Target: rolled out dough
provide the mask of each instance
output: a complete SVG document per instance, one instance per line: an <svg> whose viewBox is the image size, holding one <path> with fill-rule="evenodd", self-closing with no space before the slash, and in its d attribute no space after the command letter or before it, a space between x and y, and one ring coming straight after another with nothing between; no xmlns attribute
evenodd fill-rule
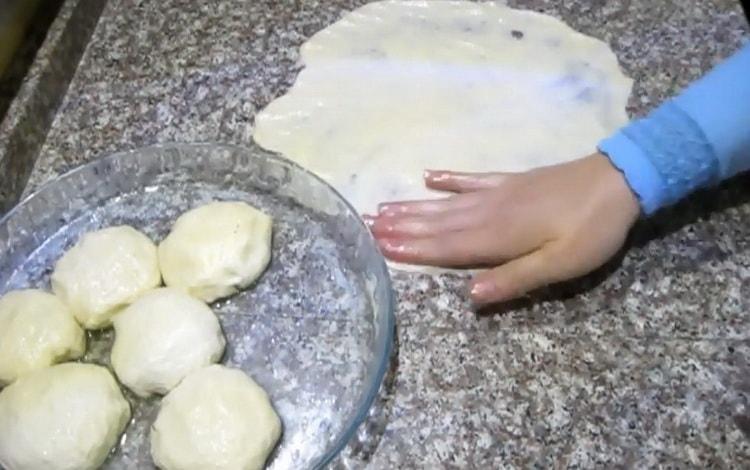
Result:
<svg viewBox="0 0 750 470"><path fill-rule="evenodd" d="M378 202L435 197L423 187L423 169L447 169L469 171L522 171L583 157L595 150L596 142L627 122L625 108L632 81L621 73L616 57L605 43L578 33L557 19L539 13L512 9L501 4L458 1L383 1L363 6L316 34L300 48L304 68L287 94L274 101L257 116L254 138L261 146L281 153L328 180L362 213L375 211Z"/></svg>

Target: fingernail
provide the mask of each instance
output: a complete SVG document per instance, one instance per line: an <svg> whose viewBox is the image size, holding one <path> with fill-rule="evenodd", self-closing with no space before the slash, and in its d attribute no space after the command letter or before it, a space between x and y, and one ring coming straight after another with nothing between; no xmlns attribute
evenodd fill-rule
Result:
<svg viewBox="0 0 750 470"><path fill-rule="evenodd" d="M388 204L380 204L378 207L378 213L380 214L384 214L384 213L393 211L392 205Z"/></svg>
<svg viewBox="0 0 750 470"><path fill-rule="evenodd" d="M378 215L388 217L395 217L399 215L403 214L407 211L403 206L395 204L381 204L378 209Z"/></svg>
<svg viewBox="0 0 750 470"><path fill-rule="evenodd" d="M368 215L364 215L363 214L362 219L366 226L370 228L374 227L375 221L375 217Z"/></svg>
<svg viewBox="0 0 750 470"><path fill-rule="evenodd" d="M483 304L487 302L492 296L496 289L495 285L490 282L482 282L472 285L470 292L470 296L473 302Z"/></svg>
<svg viewBox="0 0 750 470"><path fill-rule="evenodd" d="M390 253L404 253L406 250L406 246L402 243L397 242L391 239L380 239L378 241L379 245L383 251L386 251Z"/></svg>
<svg viewBox="0 0 750 470"><path fill-rule="evenodd" d="M425 172L425 179L429 179L433 182L440 182L448 180L451 176L446 172L441 172L429 170L429 173Z"/></svg>
<svg viewBox="0 0 750 470"><path fill-rule="evenodd" d="M386 236L392 234L396 231L396 225L387 219L380 217L364 216L363 221L376 237L381 237Z"/></svg>

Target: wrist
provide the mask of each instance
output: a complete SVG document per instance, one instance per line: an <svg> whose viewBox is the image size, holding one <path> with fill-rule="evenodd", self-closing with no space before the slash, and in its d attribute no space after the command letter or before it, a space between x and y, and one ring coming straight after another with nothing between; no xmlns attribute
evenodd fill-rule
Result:
<svg viewBox="0 0 750 470"><path fill-rule="evenodd" d="M624 215L634 224L641 212L641 205L637 194L631 187L622 171L616 167L610 159L604 153L598 152L586 157L595 173L594 180L599 182L599 197L606 201L608 210L616 211Z"/></svg>
<svg viewBox="0 0 750 470"><path fill-rule="evenodd" d="M602 157L619 173L623 180L635 197L644 213L649 215L665 205L664 187L661 176L644 151L623 133L619 132L600 142L597 155Z"/></svg>

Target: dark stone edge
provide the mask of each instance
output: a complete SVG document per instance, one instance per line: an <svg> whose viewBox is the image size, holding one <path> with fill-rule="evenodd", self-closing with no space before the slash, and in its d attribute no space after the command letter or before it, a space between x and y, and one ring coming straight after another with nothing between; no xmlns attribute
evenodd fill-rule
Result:
<svg viewBox="0 0 750 470"><path fill-rule="evenodd" d="M65 0L34 60L4 118L0 123L0 216L16 204L30 175L51 125L107 1L103 0Z"/></svg>

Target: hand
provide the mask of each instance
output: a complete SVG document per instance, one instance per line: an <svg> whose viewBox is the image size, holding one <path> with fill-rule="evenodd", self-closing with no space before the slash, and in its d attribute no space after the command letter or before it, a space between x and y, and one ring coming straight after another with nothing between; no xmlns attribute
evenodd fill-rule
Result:
<svg viewBox="0 0 750 470"><path fill-rule="evenodd" d="M601 153L583 159L521 173L496 173L472 174L443 171L426 171L424 179L429 188L456 193L443 199L386 203L379 206L378 216L364 216L385 256L398 262L449 267L495 266L477 275L470 283L470 298L478 305L510 300L542 286L582 276L601 266L621 248L629 230L639 215L639 204L620 173Z"/></svg>

